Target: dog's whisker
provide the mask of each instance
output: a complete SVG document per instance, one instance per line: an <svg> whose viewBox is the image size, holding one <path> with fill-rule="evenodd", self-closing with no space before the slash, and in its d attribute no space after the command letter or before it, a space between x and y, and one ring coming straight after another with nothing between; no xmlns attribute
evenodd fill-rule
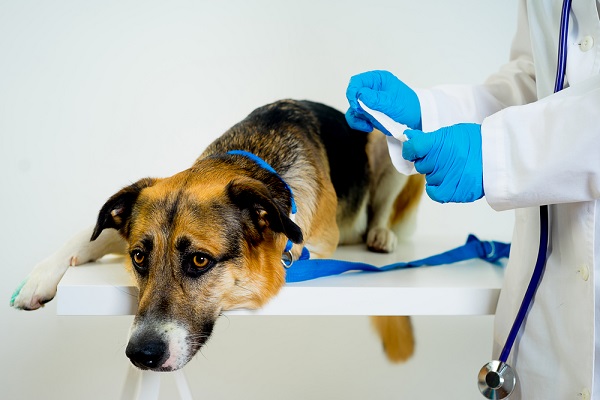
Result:
<svg viewBox="0 0 600 400"><path fill-rule="evenodd" d="M199 336L191 338L188 339L188 343L199 345L197 344L202 344L210 337L207 335L205 336Z"/></svg>
<svg viewBox="0 0 600 400"><path fill-rule="evenodd" d="M254 291L244 286L238 285L237 286L238 288L243 289L247 291L251 294L254 295L255 293Z"/></svg>
<svg viewBox="0 0 600 400"><path fill-rule="evenodd" d="M226 329L228 329L231 325L231 321L228 315L221 313L220 316L221 317L227 321L227 324Z"/></svg>
<svg viewBox="0 0 600 400"><path fill-rule="evenodd" d="M198 351L198 352L205 360L209 360L208 359L204 353L203 352L203 348L201 347Z"/></svg>

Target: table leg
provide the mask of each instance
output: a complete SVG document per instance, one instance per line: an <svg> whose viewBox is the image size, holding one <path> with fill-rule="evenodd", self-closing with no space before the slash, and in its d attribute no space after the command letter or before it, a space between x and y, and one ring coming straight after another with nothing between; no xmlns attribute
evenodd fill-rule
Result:
<svg viewBox="0 0 600 400"><path fill-rule="evenodd" d="M175 380L180 397L181 400L193 400L191 392L185 375L182 369L175 371L172 374Z"/></svg>
<svg viewBox="0 0 600 400"><path fill-rule="evenodd" d="M190 388L183 370L179 370L169 373L164 373L149 371L141 371L130 365L127 374L121 395L120 400L158 400L160 388L161 378L170 374L175 380L180 400L193 400Z"/></svg>

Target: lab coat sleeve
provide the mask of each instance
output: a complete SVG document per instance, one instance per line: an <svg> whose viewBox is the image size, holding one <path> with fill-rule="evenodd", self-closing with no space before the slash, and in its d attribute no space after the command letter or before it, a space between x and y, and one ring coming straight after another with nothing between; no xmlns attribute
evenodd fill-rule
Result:
<svg viewBox="0 0 600 400"><path fill-rule="evenodd" d="M594 76L560 92L528 105L507 108L485 119L482 125L482 131L484 190L487 201L495 210L501 210L549 204L570 203L600 199L600 98L600 76Z"/></svg>

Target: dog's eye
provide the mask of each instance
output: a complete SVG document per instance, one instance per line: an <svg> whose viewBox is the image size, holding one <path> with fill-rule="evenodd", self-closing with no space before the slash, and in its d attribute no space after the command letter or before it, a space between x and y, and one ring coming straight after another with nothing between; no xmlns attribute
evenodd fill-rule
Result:
<svg viewBox="0 0 600 400"><path fill-rule="evenodd" d="M189 256L186 263L184 263L184 269L187 274L192 277L198 277L211 268L215 265L215 261L209 256L203 253L196 253Z"/></svg>
<svg viewBox="0 0 600 400"><path fill-rule="evenodd" d="M195 267L202 269L206 268L209 265L210 261L208 258L201 254L197 254L193 256L192 261Z"/></svg>
<svg viewBox="0 0 600 400"><path fill-rule="evenodd" d="M145 269L146 254L139 250L136 250L131 253L131 257L134 267L140 272Z"/></svg>
<svg viewBox="0 0 600 400"><path fill-rule="evenodd" d="M143 264L145 258L144 254L138 251L139 252L135 252L133 256L133 259L136 264Z"/></svg>

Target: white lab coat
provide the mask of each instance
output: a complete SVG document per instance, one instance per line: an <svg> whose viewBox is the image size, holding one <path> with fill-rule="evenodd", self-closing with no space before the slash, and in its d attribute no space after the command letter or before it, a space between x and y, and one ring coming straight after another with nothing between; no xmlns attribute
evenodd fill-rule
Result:
<svg viewBox="0 0 600 400"><path fill-rule="evenodd" d="M496 314L494 336L494 358L498 358L531 277L537 254L539 239L539 205L550 204L550 228L551 242L546 270L524 328L513 349L509 362L519 374L519 385L510 400L600 399L600 300L598 296L600 285L600 187L600 25L596 0L573 0L568 39L567 83L571 87L553 95L562 0L522 0L519 6L518 30L512 46L510 62L480 86L443 86L417 92L422 108L423 131L430 131L460 122L482 122L483 167L485 199L496 210L516 209L511 253Z"/></svg>

